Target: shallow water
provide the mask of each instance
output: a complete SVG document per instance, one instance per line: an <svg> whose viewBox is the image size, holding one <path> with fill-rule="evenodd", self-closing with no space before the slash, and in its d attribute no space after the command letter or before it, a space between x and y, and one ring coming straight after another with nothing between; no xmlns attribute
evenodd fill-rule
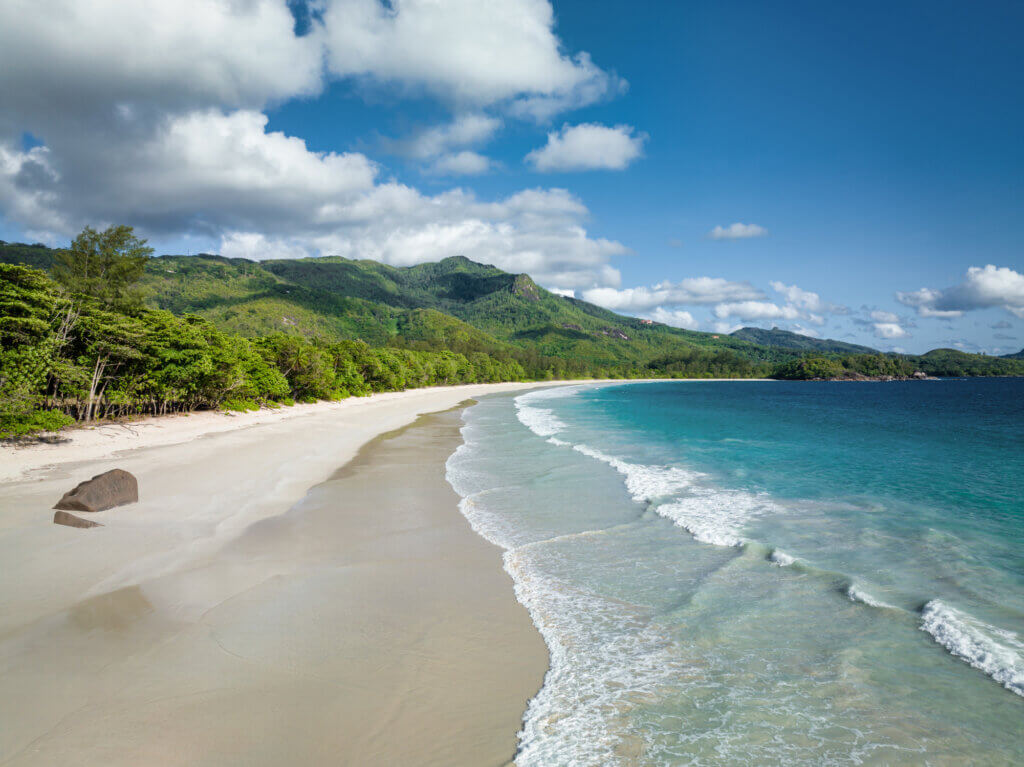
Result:
<svg viewBox="0 0 1024 767"><path fill-rule="evenodd" d="M526 711L517 764L1014 764L1024 759L1020 738L1024 716L1024 453L1024 380L980 380L894 383L681 382L579 387L488 399L465 413L464 444L448 461L448 479L463 498L462 510L478 533L505 548L505 565L552 654L544 687Z"/></svg>

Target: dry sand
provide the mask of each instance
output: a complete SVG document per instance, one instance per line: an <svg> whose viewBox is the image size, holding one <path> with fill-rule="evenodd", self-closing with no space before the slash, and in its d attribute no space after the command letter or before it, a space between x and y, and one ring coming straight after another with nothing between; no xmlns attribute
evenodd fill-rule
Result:
<svg viewBox="0 0 1024 767"><path fill-rule="evenodd" d="M548 656L513 592L498 550L471 532L444 477L443 462L459 443L457 412L430 416L400 434L373 439L415 420L418 414L448 409L471 396L526 387L517 383L423 390L258 416L266 422L243 429L247 416L162 419L97 439L82 431L69 444L0 453L6 470L27 477L0 487L0 765L227 765L500 764L510 758L526 699L538 689ZM52 525L50 507L66 488L116 465L139 477L140 503L88 516L106 526L84 531Z"/></svg>

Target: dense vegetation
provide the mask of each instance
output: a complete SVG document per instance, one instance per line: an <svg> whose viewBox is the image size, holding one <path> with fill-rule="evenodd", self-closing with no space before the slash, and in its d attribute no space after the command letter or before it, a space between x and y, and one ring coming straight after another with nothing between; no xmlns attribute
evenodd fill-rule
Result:
<svg viewBox="0 0 1024 767"><path fill-rule="evenodd" d="M758 344L804 352L812 351L820 353L843 354L877 354L877 351L869 347L831 339L821 339L775 328L769 330L751 327L744 327L732 332L731 337L748 341Z"/></svg>
<svg viewBox="0 0 1024 767"><path fill-rule="evenodd" d="M514 275L460 257L404 268L338 258L259 262L206 255L153 257L127 226L99 232L87 228L66 250L0 242L0 436L12 436L98 418L208 408L247 408L441 384L566 378L723 377L836 378L855 374L905 376L918 369L935 376L1024 375L1024 362L938 349L920 357L879 354L865 347L808 338L783 331L740 331L731 336L688 331L621 315L540 289L527 275Z"/></svg>
<svg viewBox="0 0 1024 767"><path fill-rule="evenodd" d="M793 380L804 380L856 378L865 376L875 378L883 377L908 378L918 371L934 377L1009 376L1024 376L1024 360L971 354L949 349L937 349L922 355L899 355L863 354L828 357L820 355L810 355L775 366L772 372L774 378Z"/></svg>

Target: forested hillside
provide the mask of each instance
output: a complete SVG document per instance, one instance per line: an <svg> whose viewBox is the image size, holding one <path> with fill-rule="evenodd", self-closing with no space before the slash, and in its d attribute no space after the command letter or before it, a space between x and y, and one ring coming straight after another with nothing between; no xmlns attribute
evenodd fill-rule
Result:
<svg viewBox="0 0 1024 767"><path fill-rule="evenodd" d="M781 377L906 376L918 369L935 376L1024 375L1024 361L935 349L924 356L884 355L864 347L774 330L744 329L731 336L688 331L617 314L588 303L549 293L524 274L515 275L457 256L433 263L401 268L334 257L259 262L208 255L155 257L128 227L112 227L104 232L86 229L67 250L0 242L0 437L104 417L214 407L242 408L447 383L566 378L707 377Z"/></svg>
<svg viewBox="0 0 1024 767"><path fill-rule="evenodd" d="M811 351L822 353L847 354L880 354L877 350L870 347L849 343L832 339L820 339L775 328L769 330L752 327L744 327L731 333L731 337L740 339L767 346L804 352Z"/></svg>

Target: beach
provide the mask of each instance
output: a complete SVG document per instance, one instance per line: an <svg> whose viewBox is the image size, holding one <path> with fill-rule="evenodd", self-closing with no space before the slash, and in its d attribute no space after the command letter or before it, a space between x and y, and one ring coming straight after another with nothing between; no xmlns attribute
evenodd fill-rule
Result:
<svg viewBox="0 0 1024 767"><path fill-rule="evenodd" d="M12 765L72 764L147 765L412 764L504 764L512 759L524 709L542 683L548 654L502 567L501 551L472 532L445 477L445 460L460 445L461 403L486 394L529 388L538 384L497 384L438 388L238 416L203 414L73 432L66 444L2 450L6 481L0 487L0 555L5 563L0 598L0 762ZM87 516L105 526L84 531L52 524L52 506L64 492L83 480L117 466L139 479L140 502Z"/></svg>

